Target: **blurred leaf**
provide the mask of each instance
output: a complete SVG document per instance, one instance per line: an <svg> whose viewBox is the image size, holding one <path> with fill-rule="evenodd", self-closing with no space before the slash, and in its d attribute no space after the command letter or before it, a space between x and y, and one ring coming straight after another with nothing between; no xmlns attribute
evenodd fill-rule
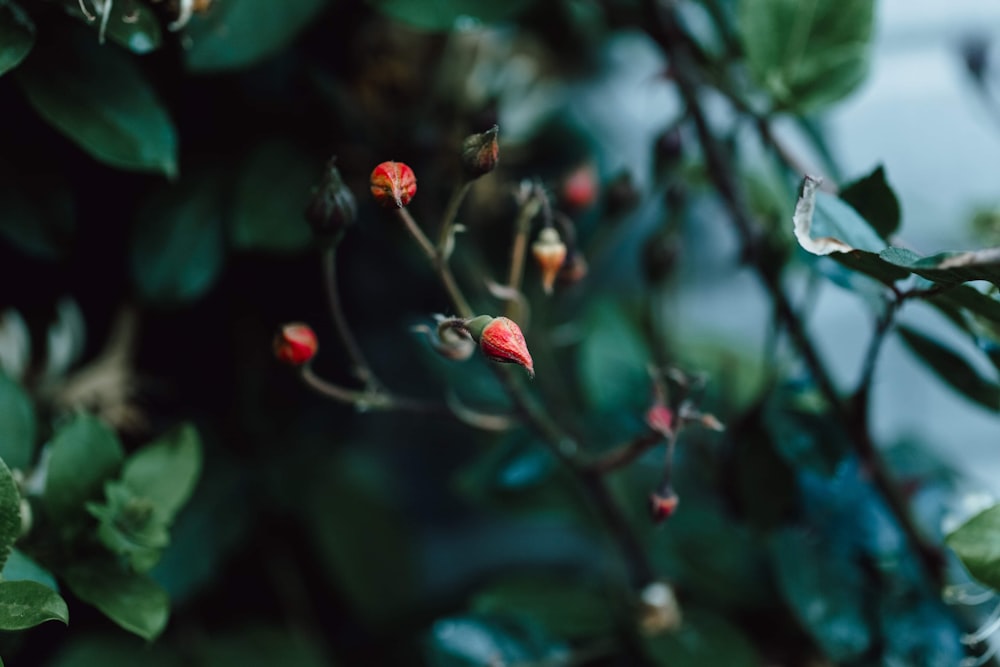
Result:
<svg viewBox="0 0 1000 667"><path fill-rule="evenodd" d="M457 20L463 17L473 18L485 23L490 23L512 19L532 5L536 0L509 0L503 3L485 2L478 0L368 0L378 11L396 20L425 30L444 31L454 29Z"/></svg>
<svg viewBox="0 0 1000 667"><path fill-rule="evenodd" d="M544 664L553 667L565 664L568 657L560 646L551 643L535 629L510 620L478 615L470 615L442 619L435 622L430 631L427 643L427 660L430 667L481 667L488 665Z"/></svg>
<svg viewBox="0 0 1000 667"><path fill-rule="evenodd" d="M906 326L900 326L897 330L907 347L923 361L943 381L968 398L994 411L1000 409L1000 385L984 378L963 358L937 341Z"/></svg>
<svg viewBox="0 0 1000 667"><path fill-rule="evenodd" d="M0 5L0 76L18 66L31 50L35 41L35 27L29 16L16 4L7 0L1 0Z"/></svg>
<svg viewBox="0 0 1000 667"><path fill-rule="evenodd" d="M0 457L9 467L24 470L32 463L36 433L36 419L34 405L31 399L18 383L0 372Z"/></svg>
<svg viewBox="0 0 1000 667"><path fill-rule="evenodd" d="M148 571L157 563L162 549L169 543L169 523L155 513L152 501L134 492L124 483L110 480L105 487L105 503L87 503L87 510L99 520L98 535L100 540L110 551L127 559L133 569L138 572Z"/></svg>
<svg viewBox="0 0 1000 667"><path fill-rule="evenodd" d="M794 405L790 399L768 410L766 417L767 427L780 455L796 469L807 469L828 477L834 474L838 466L848 451L848 447L843 437L842 426L836 420L822 412L805 407Z"/></svg>
<svg viewBox="0 0 1000 667"><path fill-rule="evenodd" d="M111 620L123 628L147 640L154 640L165 629L169 615L169 599L164 591L147 575L131 572L110 561L94 561L76 564L62 573L67 585L77 597L97 608Z"/></svg>
<svg viewBox="0 0 1000 667"><path fill-rule="evenodd" d="M122 447L115 433L98 418L81 413L58 429L48 447L48 466L45 486L41 500L48 513L59 520L65 520L83 512L85 502L99 496L105 481L115 476L124 457Z"/></svg>
<svg viewBox="0 0 1000 667"><path fill-rule="evenodd" d="M593 639L614 635L616 624L613 607L606 593L590 584L550 575L519 575L497 580L478 590L470 605L471 611L486 616L500 616L521 617L539 626L547 635L561 639Z"/></svg>
<svg viewBox="0 0 1000 667"><path fill-rule="evenodd" d="M836 663L848 662L862 656L869 648L873 640L864 605L865 585L854 554L848 551L833 549L799 529L787 528L772 535L771 543L773 569L781 592L790 609L828 657Z"/></svg>
<svg viewBox="0 0 1000 667"><path fill-rule="evenodd" d="M141 296L147 301L163 305L171 305L192 301L203 295L214 283L222 271L225 258L222 193L224 182L212 172L192 175L176 184L163 186L149 196L140 210L131 240L130 259L133 279Z"/></svg>
<svg viewBox="0 0 1000 667"><path fill-rule="evenodd" d="M3 568L12 550L13 545L21 534L22 528L20 509L21 503L21 497L10 470L2 460L0 460L0 569Z"/></svg>
<svg viewBox="0 0 1000 667"><path fill-rule="evenodd" d="M144 4L136 2L116 2L112 6L106 29L106 35L112 41L128 49L134 53L142 55L154 51L160 47L162 42L162 31L159 20L151 8ZM95 27L99 27L100 19L90 24Z"/></svg>
<svg viewBox="0 0 1000 667"><path fill-rule="evenodd" d="M161 172L172 177L177 171L177 135L172 122L151 87L129 55L118 50L99 46L90 31L71 30L52 35L50 43L42 40L31 57L16 73L17 80L31 104L43 118L98 160L120 169Z"/></svg>
<svg viewBox="0 0 1000 667"><path fill-rule="evenodd" d="M124 465L121 479L135 494L150 500L157 515L169 522L189 498L197 482L202 464L201 442L197 431L192 424L184 424L152 443L142 448L130 456Z"/></svg>
<svg viewBox="0 0 1000 667"><path fill-rule="evenodd" d="M194 16L183 32L185 39L190 41L190 47L183 52L188 69L198 72L215 72L238 69L257 63L287 47L295 38L326 6L326 0L287 0L281 3L270 0L221 0L214 3L207 13Z"/></svg>
<svg viewBox="0 0 1000 667"><path fill-rule="evenodd" d="M887 240L898 230L901 214L899 203L895 193L886 180L884 167L880 165L871 174L848 184L841 189L840 197L854 208L872 227L883 239Z"/></svg>
<svg viewBox="0 0 1000 667"><path fill-rule="evenodd" d="M310 190L322 165L303 150L288 142L271 141L258 145L244 164L236 187L231 234L233 244L237 249L294 252L307 247L311 239L311 232L302 215L310 196Z"/></svg>
<svg viewBox="0 0 1000 667"><path fill-rule="evenodd" d="M995 590L1000 591L1000 504L996 504L974 516L946 537L946 543L957 555L970 574L978 580Z"/></svg>
<svg viewBox="0 0 1000 667"><path fill-rule="evenodd" d="M58 620L68 625L69 617L67 605L60 595L49 587L34 581L25 580L21 581L0 581L0 630L14 631L30 628L50 620Z"/></svg>
<svg viewBox="0 0 1000 667"><path fill-rule="evenodd" d="M736 434L733 445L734 453L733 469L736 476L736 492L742 512L749 524L759 530L768 531L779 525L786 516L792 512L796 502L796 489L795 470L784 457L778 454L777 444L763 424L758 410L742 422L729 425L728 432Z"/></svg>
<svg viewBox="0 0 1000 667"><path fill-rule="evenodd" d="M57 593L59 589L55 577L47 570L16 548L13 548L0 574L0 580L7 581L32 581L46 586Z"/></svg>
<svg viewBox="0 0 1000 667"><path fill-rule="evenodd" d="M852 93L868 74L869 45L873 30L873 0L741 0L738 11L738 27L751 73L759 84L771 94L779 106L802 112L812 111L829 105Z"/></svg>
<svg viewBox="0 0 1000 667"><path fill-rule="evenodd" d="M932 302L941 301L956 306L964 308L975 314L984 318L995 324L1000 324L1000 300L995 297L981 292L969 285L962 285L949 289L941 294L934 295L928 299ZM1000 331L1000 327L994 330Z"/></svg>
<svg viewBox="0 0 1000 667"><path fill-rule="evenodd" d="M651 358L647 347L639 332L624 311L614 303L607 301L599 301L592 306L587 314L584 329L587 333L577 353L577 366L584 397L592 408L599 411L616 411L628 408L641 409L650 401L651 384L647 368Z"/></svg>
<svg viewBox="0 0 1000 667"><path fill-rule="evenodd" d="M309 505L310 534L335 586L342 591L366 618L381 622L412 602L415 580L411 549L413 544L403 517L391 502L393 485L382 470L360 455L339 456L318 478L323 482L315 489Z"/></svg>
<svg viewBox="0 0 1000 667"><path fill-rule="evenodd" d="M143 667L190 667L191 662L173 654L173 650L165 643L150 644L120 633L112 637L103 637L91 631L76 637L66 645L61 647L56 657L47 663L47 667L135 667L139 664Z"/></svg>
<svg viewBox="0 0 1000 667"><path fill-rule="evenodd" d="M946 252L923 258L908 249L890 247L880 253L881 259L934 282L945 284L958 284L969 281L986 280L1000 287L1000 247L966 252Z"/></svg>
<svg viewBox="0 0 1000 667"><path fill-rule="evenodd" d="M644 645L654 664L660 667L705 667L709 666L742 667L758 667L763 663L753 644L742 631L719 614L703 609L685 607L683 611L683 622L677 631L644 638Z"/></svg>
<svg viewBox="0 0 1000 667"><path fill-rule="evenodd" d="M272 627L259 627L249 626L221 636L215 636L197 648L199 663L213 667L306 667L333 667L333 663L326 657L320 647L311 643L298 632L294 633Z"/></svg>
<svg viewBox="0 0 1000 667"><path fill-rule="evenodd" d="M63 174L48 167L42 169L21 162L15 165L0 163L0 210L3 214L0 218L0 233L24 253L47 260L61 259L70 248L75 225L73 196Z"/></svg>

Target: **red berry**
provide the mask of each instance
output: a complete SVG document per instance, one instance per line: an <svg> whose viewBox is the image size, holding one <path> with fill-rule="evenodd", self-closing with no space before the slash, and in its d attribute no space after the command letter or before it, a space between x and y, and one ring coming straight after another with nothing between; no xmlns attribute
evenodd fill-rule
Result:
<svg viewBox="0 0 1000 667"><path fill-rule="evenodd" d="M302 323L290 323L282 326L273 342L274 353L278 360L289 365L298 366L308 363L315 355L318 349L318 344L316 336L312 329L307 325Z"/></svg>
<svg viewBox="0 0 1000 667"><path fill-rule="evenodd" d="M370 177L371 194L381 206L401 208L407 205L416 193L416 178L412 169L404 163L391 161L385 161L376 166Z"/></svg>

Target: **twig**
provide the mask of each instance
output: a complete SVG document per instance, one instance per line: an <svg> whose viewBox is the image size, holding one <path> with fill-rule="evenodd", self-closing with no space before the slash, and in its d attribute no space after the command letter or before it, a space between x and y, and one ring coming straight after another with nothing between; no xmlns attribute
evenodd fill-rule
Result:
<svg viewBox="0 0 1000 667"><path fill-rule="evenodd" d="M474 312L461 291L448 264L446 259L430 241L405 207L396 209L396 213L401 218L410 234L417 242L433 266L449 295L458 315L464 318L470 318L476 316Z"/></svg>
<svg viewBox="0 0 1000 667"><path fill-rule="evenodd" d="M435 403L394 395L384 391L354 390L331 383L317 376L309 364L299 368L300 377L307 386L321 395L338 402L355 406L361 410L400 411L428 414L434 414L454 416L444 403Z"/></svg>
<svg viewBox="0 0 1000 667"><path fill-rule="evenodd" d="M523 276L526 251L531 222L543 206L544 194L539 192L537 186L531 186L531 191L522 205L515 223L515 234L512 244L507 283L507 287L515 292L520 292ZM508 302L506 313L510 317L516 305L516 301L512 300Z"/></svg>
<svg viewBox="0 0 1000 667"><path fill-rule="evenodd" d="M605 473L610 472L630 464L663 440L663 435L654 432L641 435L630 441L617 446L587 464L588 468L596 472Z"/></svg>
<svg viewBox="0 0 1000 667"><path fill-rule="evenodd" d="M445 210L442 220L440 236L438 243L438 251L445 259L450 253L455 224L459 209L473 181L468 180L463 178L462 182L453 192Z"/></svg>
<svg viewBox="0 0 1000 667"><path fill-rule="evenodd" d="M379 389L381 384L373 372L349 326L342 309L339 294L336 266L336 259L337 245L334 244L324 250L322 256L322 264L325 289L332 319L338 334L351 361L353 374L370 389Z"/></svg>

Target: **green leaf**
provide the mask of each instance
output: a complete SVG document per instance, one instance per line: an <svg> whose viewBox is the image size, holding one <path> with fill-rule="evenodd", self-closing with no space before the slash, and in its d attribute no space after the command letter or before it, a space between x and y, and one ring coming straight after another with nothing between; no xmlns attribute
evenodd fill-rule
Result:
<svg viewBox="0 0 1000 667"><path fill-rule="evenodd" d="M1000 324L1000 299L982 292L969 285L961 285L948 290L942 294L935 295L930 298L931 302L942 301L953 306L964 308L974 314L984 318L995 324Z"/></svg>
<svg viewBox="0 0 1000 667"><path fill-rule="evenodd" d="M945 542L954 551L971 575L984 584L1000 592L1000 503L977 514L947 536Z"/></svg>
<svg viewBox="0 0 1000 667"><path fill-rule="evenodd" d="M870 42L873 30L873 0L741 0L738 10L738 27L751 73L759 85L769 92L780 107L806 112L821 108L841 99L854 91L867 75Z"/></svg>
<svg viewBox="0 0 1000 667"><path fill-rule="evenodd" d="M854 208L872 227L884 239L888 240L897 230L900 224L901 215L900 206L895 193L886 180L884 168L880 165L871 174L848 184L841 189L840 197Z"/></svg>
<svg viewBox="0 0 1000 667"><path fill-rule="evenodd" d="M0 3L0 75L18 66L31 50L35 41L35 27L29 16L15 3L4 0Z"/></svg>
<svg viewBox="0 0 1000 667"><path fill-rule="evenodd" d="M225 246L223 216L223 198L224 181L214 173L194 174L176 184L162 186L151 194L140 209L131 239L130 260L133 279L143 300L160 305L174 305L195 300L203 295L214 283L222 271L225 260Z"/></svg>
<svg viewBox="0 0 1000 667"><path fill-rule="evenodd" d="M311 239L311 232L302 215L310 196L310 190L323 164L290 142L270 141L258 145L244 164L236 187L231 236L233 244L237 249L294 252L307 247Z"/></svg>
<svg viewBox="0 0 1000 667"><path fill-rule="evenodd" d="M31 104L43 118L97 160L120 169L163 173L171 177L177 172L177 141L176 130L153 90L129 55L116 49L100 47L89 31L71 30L52 34L48 41L41 41L32 56L16 73L17 80Z"/></svg>
<svg viewBox="0 0 1000 667"><path fill-rule="evenodd" d="M964 358L935 340L906 326L900 326L897 330L907 347L923 361L942 380L963 395L993 411L1000 409L1000 385L993 381L983 378Z"/></svg>
<svg viewBox="0 0 1000 667"><path fill-rule="evenodd" d="M58 592L59 588L55 577L47 570L16 548L13 548L0 574L0 580L7 581L32 581L46 586L54 591Z"/></svg>
<svg viewBox="0 0 1000 667"><path fill-rule="evenodd" d="M169 523L157 515L152 501L134 493L125 483L110 480L105 487L106 500L104 504L87 503L87 510L99 520L98 537L109 550L127 559L136 572L147 572L158 562L162 549L169 544Z"/></svg>
<svg viewBox="0 0 1000 667"><path fill-rule="evenodd" d="M0 372L0 458L9 466L13 468L25 469L32 463L36 433L36 418L33 401L17 382Z"/></svg>
<svg viewBox="0 0 1000 667"><path fill-rule="evenodd" d="M551 643L535 629L512 620L478 615L471 615L441 619L435 622L430 631L427 643L427 661L431 667L481 667L485 665L560 664L547 662L566 653L558 646Z"/></svg>
<svg viewBox="0 0 1000 667"><path fill-rule="evenodd" d="M21 512L21 497L10 470L2 460L0 460L0 570L4 567L14 544L22 532Z"/></svg>
<svg viewBox="0 0 1000 667"><path fill-rule="evenodd" d="M592 408L599 411L615 411L626 407L641 408L648 402L650 393L650 381L647 368L651 358L645 342L622 309L611 302L601 301L592 306L587 315L585 330L587 334L578 351L577 362L581 386L585 399Z"/></svg>
<svg viewBox="0 0 1000 667"><path fill-rule="evenodd" d="M151 8L141 3L116 2L112 7L106 30L106 34L109 39L137 54L141 55L154 51L160 47L162 42L162 31L159 20ZM100 20L93 22L94 27L99 27Z"/></svg>
<svg viewBox="0 0 1000 667"><path fill-rule="evenodd" d="M368 0L378 11L398 21L426 30L443 31L452 29L460 18L465 17L473 18L485 23L490 23L512 19L532 5L535 0L508 0L504 2L484 2L477 0Z"/></svg>
<svg viewBox="0 0 1000 667"><path fill-rule="evenodd" d="M98 609L119 626L147 640L154 640L165 629L169 616L169 599L165 592L148 576L123 569L116 563L108 561L94 561L73 566L63 573L66 583L75 595Z"/></svg>
<svg viewBox="0 0 1000 667"><path fill-rule="evenodd" d="M523 575L508 577L492 582L477 592L470 605L471 611L485 615L522 617L543 629L546 634L556 638L569 640L575 638L592 640L613 635L617 623L609 603L607 593L594 585L557 576Z"/></svg>
<svg viewBox="0 0 1000 667"><path fill-rule="evenodd" d="M39 166L36 161L28 165L20 159L17 164L0 163L0 210L3 214L0 218L0 233L24 253L47 260L63 259L72 246L75 218L73 194L63 174L49 165Z"/></svg>
<svg viewBox="0 0 1000 667"><path fill-rule="evenodd" d="M200 72L214 72L238 69L257 63L287 47L303 29L307 27L326 6L326 0L295 0L280 2L269 0L240 0L214 3L211 11L193 18L184 31L184 38L190 40L191 47L183 52L188 69Z"/></svg>
<svg viewBox="0 0 1000 667"><path fill-rule="evenodd" d="M33 627L50 620L58 620L68 625L69 617L67 605L60 595L49 587L34 581L0 581L0 630L15 631Z"/></svg>
<svg viewBox="0 0 1000 667"><path fill-rule="evenodd" d="M1000 287L1000 247L964 252L946 252L927 257L922 257L907 249L890 247L880 253L881 259L894 265L903 268L929 280L946 285L957 285L967 281L986 280Z"/></svg>
<svg viewBox="0 0 1000 667"><path fill-rule="evenodd" d="M81 413L59 429L48 447L48 465L45 488L42 495L42 503L49 515L62 521L71 520L84 512L85 503L98 497L105 482L116 475L124 457L123 448L116 435L110 428L97 418Z"/></svg>
<svg viewBox="0 0 1000 667"><path fill-rule="evenodd" d="M202 463L201 441L197 431L192 424L185 424L131 455L125 463L121 479L135 494L150 500L156 513L163 519L170 521L191 495L200 474Z"/></svg>
<svg viewBox="0 0 1000 667"><path fill-rule="evenodd" d="M849 662L865 654L873 640L864 605L865 585L859 569L850 556L839 552L802 530L787 528L772 535L771 543L773 568L780 590L790 609L823 650L825 655L838 664Z"/></svg>
<svg viewBox="0 0 1000 667"><path fill-rule="evenodd" d="M135 667L139 664L143 667L190 667L191 663L190 659L183 659L174 654L174 650L165 643L150 644L118 632L111 636L102 636L92 631L78 636L61 647L57 655L47 663L47 667Z"/></svg>
<svg viewBox="0 0 1000 667"><path fill-rule="evenodd" d="M762 662L753 645L743 632L720 615L708 610L686 607L683 611L683 622L677 631L645 638L644 645L654 664L660 667L704 667L708 666L743 667L758 667Z"/></svg>
<svg viewBox="0 0 1000 667"><path fill-rule="evenodd" d="M274 627L259 627L252 626L240 628L236 631L220 636L213 635L210 640L199 645L196 651L200 659L197 663L214 667L275 667L279 665L290 667L333 667L333 663L326 657L320 647L310 642L299 633L293 633Z"/></svg>

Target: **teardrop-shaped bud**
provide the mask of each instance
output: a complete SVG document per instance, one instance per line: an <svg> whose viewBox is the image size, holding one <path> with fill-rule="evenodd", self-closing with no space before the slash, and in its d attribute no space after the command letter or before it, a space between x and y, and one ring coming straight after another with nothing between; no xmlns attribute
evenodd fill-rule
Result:
<svg viewBox="0 0 1000 667"><path fill-rule="evenodd" d="M660 523L664 521L674 514L679 503L679 496L670 488L668 487L660 492L655 492L650 495L650 504L651 516L656 523Z"/></svg>
<svg viewBox="0 0 1000 667"><path fill-rule="evenodd" d="M318 238L335 238L354 222L356 215L356 199L344 182L336 165L336 156L328 161L319 183L314 189L305 211L305 218Z"/></svg>
<svg viewBox="0 0 1000 667"><path fill-rule="evenodd" d="M273 345L274 353L278 360L289 365L300 366L312 360L318 349L318 342L315 334L309 326L303 323L290 323L282 326L274 338Z"/></svg>
<svg viewBox="0 0 1000 667"><path fill-rule="evenodd" d="M555 280L567 257L567 247L562 241L557 230L551 227L541 229L537 240L532 246L532 253L541 270L543 288L546 294L551 294Z"/></svg>
<svg viewBox="0 0 1000 667"><path fill-rule="evenodd" d="M464 139L461 152L462 163L465 173L471 178L477 178L490 172L494 169L498 161L499 151L498 136L499 128L495 124L491 129L482 133L470 135Z"/></svg>
<svg viewBox="0 0 1000 667"><path fill-rule="evenodd" d="M466 328L479 345L485 357L492 361L502 363L515 363L524 367L528 372L530 377L534 377L533 362L520 327L513 321L505 317L480 316L466 321Z"/></svg>
<svg viewBox="0 0 1000 667"><path fill-rule="evenodd" d="M416 178L412 169L404 163L392 161L385 161L376 166L370 177L370 184L371 192L377 203L385 207L401 208L407 205L412 199L416 192Z"/></svg>

